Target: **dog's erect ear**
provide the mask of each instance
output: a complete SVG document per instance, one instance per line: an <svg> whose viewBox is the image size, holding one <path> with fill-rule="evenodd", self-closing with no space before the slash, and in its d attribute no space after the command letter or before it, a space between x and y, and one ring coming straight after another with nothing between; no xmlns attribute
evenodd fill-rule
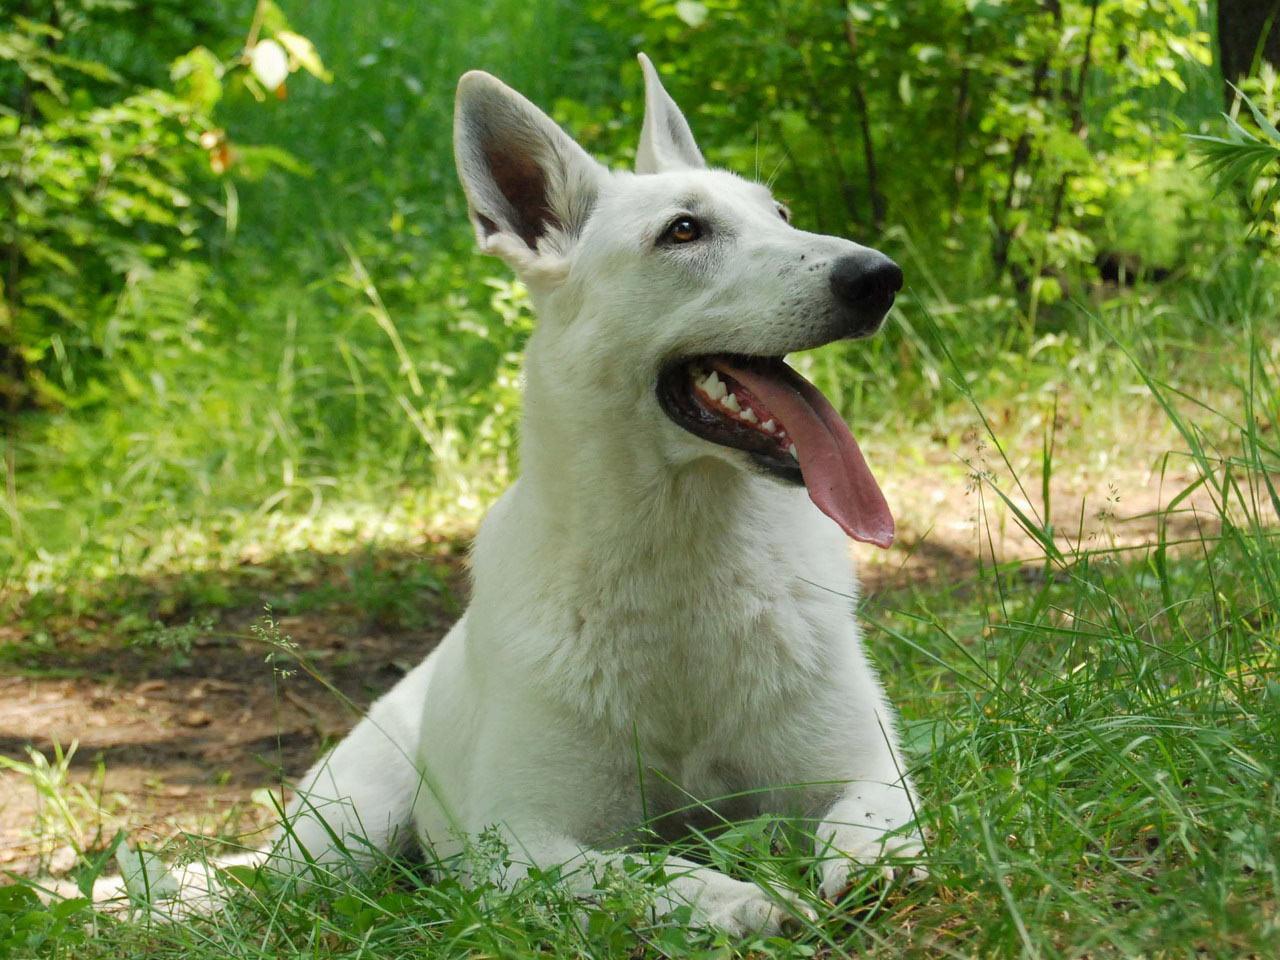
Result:
<svg viewBox="0 0 1280 960"><path fill-rule="evenodd" d="M545 114L525 98L486 72L468 71L458 84L454 126L455 159L481 250L501 257L522 274L539 273L554 277L565 269L564 257L588 218L607 172Z"/></svg>
<svg viewBox="0 0 1280 960"><path fill-rule="evenodd" d="M637 151L635 170L639 174L648 174L681 169L701 169L706 165L687 122L679 108L662 85L655 67L645 54L640 53L638 57L644 75L646 104L642 132Z"/></svg>

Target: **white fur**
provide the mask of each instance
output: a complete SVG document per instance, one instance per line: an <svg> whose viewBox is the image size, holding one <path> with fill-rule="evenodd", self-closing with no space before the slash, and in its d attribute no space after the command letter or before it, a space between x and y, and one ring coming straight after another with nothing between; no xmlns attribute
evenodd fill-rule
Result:
<svg viewBox="0 0 1280 960"><path fill-rule="evenodd" d="M374 706L363 722L303 779L275 854L277 865L339 864L345 855L393 846L413 833L442 858L464 851L466 838L495 826L510 845L513 884L529 866L567 865L568 882L585 895L646 821L700 799L708 807L653 822L660 835L675 835L715 813L733 818L772 813L812 817L822 866L821 893L832 897L846 885L852 864L876 862L888 840L897 852L919 853L912 801L895 744L894 717L861 646L854 610L857 587L843 533L797 488L760 475L740 452L700 440L665 417L654 396L657 371L673 357L712 352L772 354L834 338L826 266L858 245L789 227L765 187L705 166L684 120L645 59L647 113L636 173L606 171L525 99L486 74L468 73L459 84L456 130L459 168L482 249L504 258L528 284L541 321L528 346L520 479L489 512L475 540L472 605L437 649ZM769 931L802 908L795 899L680 860L658 907L692 904L696 920L735 932ZM686 247L655 247L656 237L683 211L713 224L713 239ZM495 180L492 167L540 172L547 191L542 204Z"/></svg>

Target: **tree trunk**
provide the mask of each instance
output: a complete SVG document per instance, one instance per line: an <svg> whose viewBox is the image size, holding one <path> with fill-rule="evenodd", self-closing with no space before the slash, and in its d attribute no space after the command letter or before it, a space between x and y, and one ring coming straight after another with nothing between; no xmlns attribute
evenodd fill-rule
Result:
<svg viewBox="0 0 1280 960"><path fill-rule="evenodd" d="M1254 72L1257 59L1265 60L1280 69L1280 0L1218 0L1217 19L1218 47L1224 80L1235 83ZM1225 93L1228 103L1235 96L1227 87Z"/></svg>

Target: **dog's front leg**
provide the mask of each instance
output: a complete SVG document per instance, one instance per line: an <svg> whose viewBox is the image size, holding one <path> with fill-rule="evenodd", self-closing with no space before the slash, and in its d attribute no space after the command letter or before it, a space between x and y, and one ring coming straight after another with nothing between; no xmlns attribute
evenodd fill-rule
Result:
<svg viewBox="0 0 1280 960"><path fill-rule="evenodd" d="M279 872L305 874L313 863L332 869L346 869L358 863L371 863L379 853L393 852L411 838L412 809L419 791L425 787L416 763L419 724L434 663L430 657L417 666L376 703L347 736L302 778L273 840L271 866Z"/></svg>
<svg viewBox="0 0 1280 960"><path fill-rule="evenodd" d="M923 855L921 835L915 821L914 800L904 776L886 781L853 781L848 784L819 827L816 840L816 853L821 863L821 894L828 900L838 900L851 885L850 874L859 867L875 864L883 858L910 859ZM891 877L893 866L886 865L880 868L881 875ZM916 876L923 872L917 867L911 874Z"/></svg>
<svg viewBox="0 0 1280 960"><path fill-rule="evenodd" d="M790 891L770 889L730 877L718 871L674 855L661 862L665 881L654 901L655 912L663 917L684 906L691 908L691 919L694 926L715 928L735 936L777 934L785 925L816 920L816 913ZM500 885L508 889L527 876L531 868L545 870L559 867L560 877L574 896L586 900L596 897L606 883L609 871L623 872L625 853L592 850L563 835L521 830L518 835L505 831L511 863L499 879Z"/></svg>

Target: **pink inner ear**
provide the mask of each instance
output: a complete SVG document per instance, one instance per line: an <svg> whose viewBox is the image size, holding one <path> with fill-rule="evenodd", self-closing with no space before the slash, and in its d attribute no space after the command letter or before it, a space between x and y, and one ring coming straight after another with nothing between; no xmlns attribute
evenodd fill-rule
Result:
<svg viewBox="0 0 1280 960"><path fill-rule="evenodd" d="M548 202L545 173L530 156L516 154L486 145L484 155L490 175L512 210L515 231L530 249L536 249L537 242L551 226L560 226L558 218ZM486 231L492 222L482 218Z"/></svg>

